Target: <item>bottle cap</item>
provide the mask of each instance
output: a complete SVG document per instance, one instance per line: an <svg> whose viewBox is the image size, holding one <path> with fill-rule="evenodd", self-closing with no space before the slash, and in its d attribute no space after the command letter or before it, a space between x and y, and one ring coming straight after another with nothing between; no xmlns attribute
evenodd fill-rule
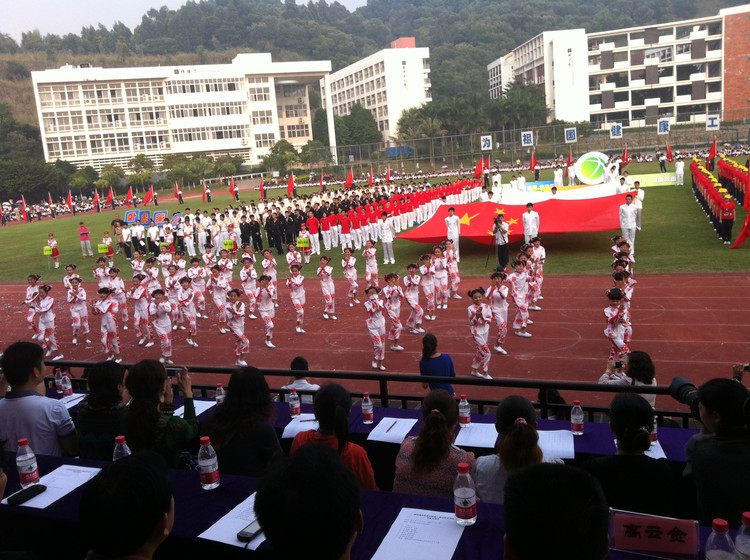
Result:
<svg viewBox="0 0 750 560"><path fill-rule="evenodd" d="M200 444L203 445L210 445L211 442L210 437L206 436L200 438Z"/></svg>
<svg viewBox="0 0 750 560"><path fill-rule="evenodd" d="M460 397L461 400L466 400L467 398L468 397L464 394L461 394Z"/></svg>
<svg viewBox="0 0 750 560"><path fill-rule="evenodd" d="M26 438L22 438L18 440L18 445L19 447L28 445L28 439Z"/></svg>
<svg viewBox="0 0 750 560"><path fill-rule="evenodd" d="M750 511L746 512L745 511L742 515L742 521L743 525L747 525L750 526Z"/></svg>
<svg viewBox="0 0 750 560"><path fill-rule="evenodd" d="M729 529L728 522L723 519L718 518L713 520L712 524L712 528L714 532L722 534L728 533Z"/></svg>
<svg viewBox="0 0 750 560"><path fill-rule="evenodd" d="M459 473L461 474L465 474L469 472L469 467L468 463L459 463L457 467Z"/></svg>
<svg viewBox="0 0 750 560"><path fill-rule="evenodd" d="M579 406L580 406L581 402L580 400L574 400L573 403L574 405Z"/></svg>
<svg viewBox="0 0 750 560"><path fill-rule="evenodd" d="M219 388L223 388L223 383L217 383L216 388L217 386L217 390Z"/></svg>
<svg viewBox="0 0 750 560"><path fill-rule="evenodd" d="M370 393L368 392L364 392L364 398L368 398L370 397Z"/></svg>
<svg viewBox="0 0 750 560"><path fill-rule="evenodd" d="M290 390L291 394L296 394L296 388L291 388Z"/></svg>
<svg viewBox="0 0 750 560"><path fill-rule="evenodd" d="M116 444L123 444L127 441L126 440L125 436L121 435L120 436L116 436L115 440Z"/></svg>

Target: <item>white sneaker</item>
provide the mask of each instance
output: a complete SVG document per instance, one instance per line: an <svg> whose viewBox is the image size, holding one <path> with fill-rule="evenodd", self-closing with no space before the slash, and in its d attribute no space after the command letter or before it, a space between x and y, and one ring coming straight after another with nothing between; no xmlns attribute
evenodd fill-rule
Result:
<svg viewBox="0 0 750 560"><path fill-rule="evenodd" d="M447 304L443 304L442 309L446 310L447 308L448 310L448 306Z"/></svg>
<svg viewBox="0 0 750 560"><path fill-rule="evenodd" d="M124 331L127 331L128 330L128 326L126 325L124 325L123 328Z"/></svg>
<svg viewBox="0 0 750 560"><path fill-rule="evenodd" d="M89 339L85 339L85 342L88 344L92 343L91 342L91 340Z"/></svg>
<svg viewBox="0 0 750 560"><path fill-rule="evenodd" d="M323 313L323 318L324 320L328 320L329 319L329 315L325 313Z"/></svg>
<svg viewBox="0 0 750 560"><path fill-rule="evenodd" d="M167 358L165 361L166 364L174 364L174 363L171 359Z"/></svg>
<svg viewBox="0 0 750 560"><path fill-rule="evenodd" d="M145 338L140 338L138 342L138 346L142 346L145 341Z"/></svg>
<svg viewBox="0 0 750 560"><path fill-rule="evenodd" d="M47 357L51 356L53 352L52 350L48 350L45 354L46 358Z"/></svg>
<svg viewBox="0 0 750 560"><path fill-rule="evenodd" d="M462 295L461 297L458 293L454 293L452 297L454 298L452 299L462 299Z"/></svg>
<svg viewBox="0 0 750 560"><path fill-rule="evenodd" d="M533 325L534 323L534 321L529 319L528 321L527 319L527 325Z"/></svg>
<svg viewBox="0 0 750 560"><path fill-rule="evenodd" d="M351 301L349 304L350 309L351 308L355 307L354 306L354 305Z"/></svg>
<svg viewBox="0 0 750 560"><path fill-rule="evenodd" d="M397 345L398 346L393 346L392 345L391 350L396 352L403 351L404 349L404 347Z"/></svg>
<svg viewBox="0 0 750 560"><path fill-rule="evenodd" d="M150 340L145 345L146 349L147 348L154 346L154 341Z"/></svg>
<svg viewBox="0 0 750 560"><path fill-rule="evenodd" d="M274 305L275 308L278 308L279 306L278 302L277 304L276 302Z"/></svg>
<svg viewBox="0 0 750 560"><path fill-rule="evenodd" d="M265 343L265 345L269 348L276 348L276 347L270 340L266 340Z"/></svg>
<svg viewBox="0 0 750 560"><path fill-rule="evenodd" d="M391 260L391 264L394 264L395 266L396 262L395 260Z"/></svg>
<svg viewBox="0 0 750 560"><path fill-rule="evenodd" d="M517 331L515 332L516 336L528 338L532 337L532 334L527 332Z"/></svg>
<svg viewBox="0 0 750 560"><path fill-rule="evenodd" d="M199 347L199 344L196 342L194 340L192 344L195 348Z"/></svg>
<svg viewBox="0 0 750 560"><path fill-rule="evenodd" d="M33 339L31 340L37 340L38 336L39 335L35 333L31 338Z"/></svg>
<svg viewBox="0 0 750 560"><path fill-rule="evenodd" d="M360 304L360 301L359 300L355 298L354 301L355 304Z"/></svg>
<svg viewBox="0 0 750 560"><path fill-rule="evenodd" d="M118 359L114 360L116 363L120 363L122 362L122 358L116 358ZM169 363L171 363L170 361Z"/></svg>
<svg viewBox="0 0 750 560"><path fill-rule="evenodd" d="M372 368L374 369L378 369L378 365L376 361L372 361L371 364Z"/></svg>
<svg viewBox="0 0 750 560"><path fill-rule="evenodd" d="M411 329L410 332L412 334L421 334L421 331L418 329Z"/></svg>
<svg viewBox="0 0 750 560"><path fill-rule="evenodd" d="M540 311L541 311L541 309L540 307L536 305L533 305L528 307L529 310Z"/></svg>
<svg viewBox="0 0 750 560"><path fill-rule="evenodd" d="M59 354L57 355L50 360L52 361L56 361L61 360L65 357L61 354Z"/></svg>
<svg viewBox="0 0 750 560"><path fill-rule="evenodd" d="M423 328L420 327L417 329L420 334L422 334L426 332Z"/></svg>
<svg viewBox="0 0 750 560"><path fill-rule="evenodd" d="M235 365L240 366L247 366L247 362L243 360L237 360Z"/></svg>
<svg viewBox="0 0 750 560"><path fill-rule="evenodd" d="M72 344L75 345L77 345L78 341L77 342L77 338L73 338L72 340Z"/></svg>
<svg viewBox="0 0 750 560"><path fill-rule="evenodd" d="M225 330L227 329L221 328L220 328L219 331L222 334L224 334L229 331Z"/></svg>
<svg viewBox="0 0 750 560"><path fill-rule="evenodd" d="M202 317L204 319L208 319L209 317L207 315L203 314Z"/></svg>
<svg viewBox="0 0 750 560"><path fill-rule="evenodd" d="M175 331L176 331L178 327L176 326L178 325L173 325L172 330Z"/></svg>
<svg viewBox="0 0 750 560"><path fill-rule="evenodd" d="M189 338L187 338L186 341L188 345L193 346L193 341Z"/></svg>
<svg viewBox="0 0 750 560"><path fill-rule="evenodd" d="M331 315L331 319L333 320L337 320L338 319L337 316L333 315Z"/></svg>
<svg viewBox="0 0 750 560"><path fill-rule="evenodd" d="M379 370L384 371L386 370L386 367L384 365L380 365L378 368Z"/></svg>
<svg viewBox="0 0 750 560"><path fill-rule="evenodd" d="M248 319L254 320L258 318L257 316L251 313L248 317L250 318Z"/></svg>
<svg viewBox="0 0 750 560"><path fill-rule="evenodd" d="M500 345L494 347L494 350L503 355L507 355L507 351L505 351Z"/></svg>
<svg viewBox="0 0 750 560"><path fill-rule="evenodd" d="M485 377L483 376L485 375L480 372L476 371L471 371L471 374L472 376L484 379Z"/></svg>
<svg viewBox="0 0 750 560"><path fill-rule="evenodd" d="M482 377L485 379L491 380L493 378L487 373L482 373Z"/></svg>
<svg viewBox="0 0 750 560"><path fill-rule="evenodd" d="M304 334L307 332L300 327L298 325L296 328L296 332L299 333Z"/></svg>
<svg viewBox="0 0 750 560"><path fill-rule="evenodd" d="M544 298L544 297L540 295L537 299L539 300L543 300Z"/></svg>
<svg viewBox="0 0 750 560"><path fill-rule="evenodd" d="M185 329L186 331L186 327L183 325L181 325L180 324L179 329L184 331Z"/></svg>

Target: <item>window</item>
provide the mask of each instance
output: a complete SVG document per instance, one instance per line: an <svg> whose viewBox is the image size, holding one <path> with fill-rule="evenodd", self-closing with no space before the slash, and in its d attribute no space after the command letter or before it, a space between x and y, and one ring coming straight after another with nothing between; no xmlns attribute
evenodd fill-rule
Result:
<svg viewBox="0 0 750 560"><path fill-rule="evenodd" d="M268 101L270 100L270 89L267 87L260 87L256 88L248 88L248 99L253 102Z"/></svg>
<svg viewBox="0 0 750 560"><path fill-rule="evenodd" d="M309 131L309 127L306 123L302 125L287 125L287 138L293 138L306 137L310 136Z"/></svg>
<svg viewBox="0 0 750 560"><path fill-rule="evenodd" d="M260 134L255 134L255 139L256 147L259 148L268 147L272 147L275 142L275 135L272 133L264 133Z"/></svg>
<svg viewBox="0 0 750 560"><path fill-rule="evenodd" d="M308 113L306 105L285 105L285 118L291 118L306 117Z"/></svg>
<svg viewBox="0 0 750 560"><path fill-rule="evenodd" d="M252 111L252 125L272 124L273 120L272 111L268 110L263 111Z"/></svg>

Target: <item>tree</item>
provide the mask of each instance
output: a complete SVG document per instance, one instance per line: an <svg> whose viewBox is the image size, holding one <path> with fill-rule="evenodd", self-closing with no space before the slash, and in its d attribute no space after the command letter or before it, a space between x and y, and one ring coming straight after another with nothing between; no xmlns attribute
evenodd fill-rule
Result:
<svg viewBox="0 0 750 560"><path fill-rule="evenodd" d="M77 170L70 176L69 181L70 187L82 190L85 190L90 188L96 183L99 178L98 174L94 168L90 166L85 167Z"/></svg>
<svg viewBox="0 0 750 560"><path fill-rule="evenodd" d="M301 147L299 157L299 161L304 165L308 165L311 170L317 163L322 162L327 163L333 160L329 148L318 140L311 140Z"/></svg>
<svg viewBox="0 0 750 560"><path fill-rule="evenodd" d="M207 171L213 168L214 164L213 160L211 158L204 155L199 156L194 156L191 160L189 165L192 171L198 176L202 179L205 179Z"/></svg>
<svg viewBox="0 0 750 560"><path fill-rule="evenodd" d="M261 164L265 171L277 171L283 176L287 171L295 162L299 161L299 155L293 145L286 140L280 140L273 146L268 154L262 158Z"/></svg>
<svg viewBox="0 0 750 560"><path fill-rule="evenodd" d="M543 94L537 86L523 84L515 81L507 87L501 101L502 112L513 129L544 124L549 114L549 110L546 105Z"/></svg>
<svg viewBox="0 0 750 560"><path fill-rule="evenodd" d="M100 173L102 180L106 181L108 187L116 188L116 187L125 176L125 171L121 167L110 164L106 164L102 169Z"/></svg>
<svg viewBox="0 0 750 560"><path fill-rule="evenodd" d="M330 145L328 131L327 114L325 109L320 108L315 111L314 117L312 125L313 139L319 141L325 145ZM337 137L337 143L340 141Z"/></svg>
<svg viewBox="0 0 750 560"><path fill-rule="evenodd" d="M358 103L352 106L349 115L344 117L349 135L349 143L354 144L360 144L377 143L382 142L382 134L379 129L376 121L371 112Z"/></svg>
<svg viewBox="0 0 750 560"><path fill-rule="evenodd" d="M214 168L217 176L222 177L227 177L235 174L237 170L237 166L230 156L223 156L217 159L214 164Z"/></svg>

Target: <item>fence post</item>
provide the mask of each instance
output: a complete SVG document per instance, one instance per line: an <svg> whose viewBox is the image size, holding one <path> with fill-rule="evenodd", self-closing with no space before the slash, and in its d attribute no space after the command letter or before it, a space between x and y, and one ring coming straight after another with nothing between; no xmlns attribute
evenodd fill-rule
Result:
<svg viewBox="0 0 750 560"><path fill-rule="evenodd" d="M388 382L384 378L379 380L380 393L381 407L385 408L389 408L389 401Z"/></svg>

